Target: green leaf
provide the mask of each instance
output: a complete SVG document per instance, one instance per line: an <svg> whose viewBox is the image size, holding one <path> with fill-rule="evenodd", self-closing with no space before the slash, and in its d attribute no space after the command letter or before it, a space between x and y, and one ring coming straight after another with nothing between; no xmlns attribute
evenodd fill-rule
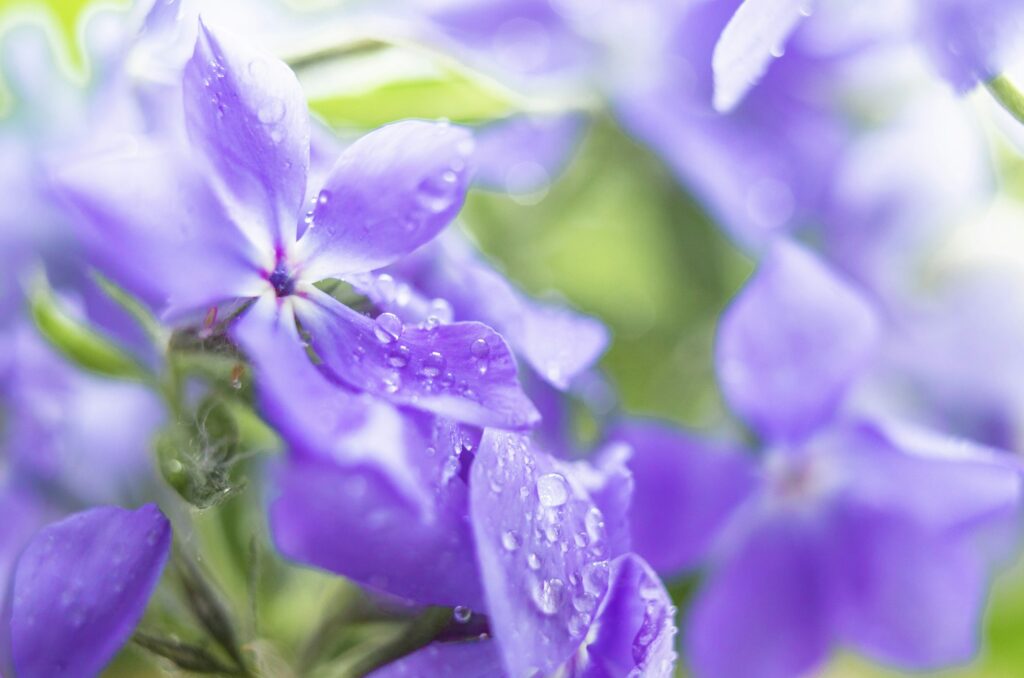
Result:
<svg viewBox="0 0 1024 678"><path fill-rule="evenodd" d="M370 128L404 118L443 118L462 123L475 123L502 118L527 107L522 96L492 79L446 56L418 46L392 44L374 40L362 40L325 48L286 58L296 71L305 90L312 110L333 127Z"/></svg>
<svg viewBox="0 0 1024 678"><path fill-rule="evenodd" d="M37 328L43 337L66 358L86 370L110 377L133 380L147 380L150 375L144 367L114 342L66 312L61 306L43 278L34 285L29 298L30 313Z"/></svg>

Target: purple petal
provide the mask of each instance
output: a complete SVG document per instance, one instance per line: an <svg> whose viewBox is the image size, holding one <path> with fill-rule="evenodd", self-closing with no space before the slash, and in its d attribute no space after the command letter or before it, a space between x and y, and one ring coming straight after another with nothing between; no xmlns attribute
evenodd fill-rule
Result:
<svg viewBox="0 0 1024 678"><path fill-rule="evenodd" d="M304 196L309 163L310 123L304 94L295 76L286 64L220 31L212 32L201 20L194 53L185 68L183 86L187 130L194 144L216 172L214 179L237 221L263 249L281 248L293 243Z"/></svg>
<svg viewBox="0 0 1024 678"><path fill-rule="evenodd" d="M685 653L695 674L704 678L786 678L807 674L825 659L832 638L831 605L822 576L823 557L813 525L805 525L784 513L755 527L711 576L695 601L686 624Z"/></svg>
<svg viewBox="0 0 1024 678"><path fill-rule="evenodd" d="M921 39L942 74L957 90L964 92L979 83L997 76L1021 54L1019 37L1024 29L1024 6L1016 0L929 0L920 12Z"/></svg>
<svg viewBox="0 0 1024 678"><path fill-rule="evenodd" d="M61 196L82 216L74 223L93 263L121 285L159 307L169 305L184 310L211 306L230 298L258 295L267 285L258 272L273 261L261 261L261 252L239 232L195 165L154 144L134 141L121 150L80 159L61 168L56 179Z"/></svg>
<svg viewBox="0 0 1024 678"><path fill-rule="evenodd" d="M477 320L495 328L513 348L543 379L557 388L565 390L576 376L593 366L607 347L609 339L608 331L600 321L578 313L563 304L536 301L526 296L484 260L458 232L445 233L417 256L404 261L394 271L396 277L410 281L415 289L450 302L456 320ZM413 297L410 303L400 305L393 292L394 284L385 285L386 291L369 279L356 284L384 308L419 321L430 312L429 301Z"/></svg>
<svg viewBox="0 0 1024 678"><path fill-rule="evenodd" d="M761 434L771 439L795 439L810 432L834 413L849 383L858 376L871 354L880 330L874 309L860 293L805 250L785 241L774 245L756 273L724 315L719 328L715 359L722 390L731 407Z"/></svg>
<svg viewBox="0 0 1024 678"><path fill-rule="evenodd" d="M17 674L25 678L43 678L56 675L90 676L98 674L128 639L142 615L167 559L171 540L170 524L157 507L151 504L134 511L104 506L79 513L44 528L34 537L20 557L15 574L11 618L12 657Z"/></svg>
<svg viewBox="0 0 1024 678"><path fill-rule="evenodd" d="M835 580L839 583L841 593L838 604L837 625L843 641L876 660L914 671L931 670L965 662L975 655L979 647L987 574L980 560L963 542L926 533L897 516L870 510L844 513L833 527Z"/></svg>
<svg viewBox="0 0 1024 678"><path fill-rule="evenodd" d="M832 443L846 481L848 499L865 508L884 510L898 514L931 534L962 533L1000 523L1016 521L1021 505L1021 467L1012 455L905 426L860 424L836 431L838 439Z"/></svg>
<svg viewBox="0 0 1024 678"><path fill-rule="evenodd" d="M777 54L784 51L787 39L803 19L811 14L814 4L813 0L744 0L723 31L714 51L713 64L715 83L715 108L726 113L742 100L747 91L759 81Z"/></svg>
<svg viewBox="0 0 1024 678"><path fill-rule="evenodd" d="M482 599L468 522L465 484L453 464L476 439L463 429L424 417L420 421L404 416L385 402L350 392L328 380L308 359L290 314L279 311L273 298L263 297L235 326L232 333L252 359L261 410L289 445L291 454L276 474L277 495L270 507L271 532L280 550L290 558L341 574L373 588L425 604L462 605L482 609Z"/></svg>
<svg viewBox="0 0 1024 678"><path fill-rule="evenodd" d="M318 198L311 224L299 242L299 259L305 262L304 277L313 280L369 271L389 264L429 241L452 220L462 206L470 177L468 160L473 149L473 140L467 130L441 123L405 121L385 126L361 138L344 151L329 175Z"/></svg>
<svg viewBox="0 0 1024 678"><path fill-rule="evenodd" d="M634 675L655 678L672 676L676 657L674 642L676 631L674 620L676 610L664 586L645 561L633 554L627 554L612 562L608 592L595 619L586 648L586 659L575 674L580 678L609 678Z"/></svg>
<svg viewBox="0 0 1024 678"><path fill-rule="evenodd" d="M583 116L574 114L549 117L519 116L498 122L483 128L476 133L477 149L475 155L477 168L476 183L487 189L515 194L531 193L545 189L561 172L569 160L585 128Z"/></svg>
<svg viewBox="0 0 1024 678"><path fill-rule="evenodd" d="M398 404L411 406L473 425L516 429L528 427L538 420L539 414L519 386L514 357L502 338L487 326L473 322L458 323L430 328L405 328L395 315L383 314L375 321L348 308L313 287L309 298L296 302L297 315L310 335L313 347L330 373L355 389L374 394Z"/></svg>
<svg viewBox="0 0 1024 678"><path fill-rule="evenodd" d="M500 644L506 670L513 676L554 673L578 649L606 592L609 579L609 547L603 517L575 476L572 469L531 446L528 437L487 429L471 471L470 512L484 584L488 613L493 634Z"/></svg>
<svg viewBox="0 0 1024 678"><path fill-rule="evenodd" d="M414 678L420 676L459 676L463 678L498 678L504 674L497 646L493 640L450 643L434 643L369 674L368 678Z"/></svg>
<svg viewBox="0 0 1024 678"><path fill-rule="evenodd" d="M714 538L733 512L753 489L756 470L752 459L734 447L688 436L681 431L664 425L636 421L619 426L609 439L629 444L634 452L628 464L633 474L635 489L630 513L633 549L662 574L673 574L693 566L706 555Z"/></svg>

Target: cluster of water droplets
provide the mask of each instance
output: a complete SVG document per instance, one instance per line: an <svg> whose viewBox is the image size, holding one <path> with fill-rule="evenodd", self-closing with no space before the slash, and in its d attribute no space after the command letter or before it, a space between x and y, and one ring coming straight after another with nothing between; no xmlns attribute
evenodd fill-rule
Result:
<svg viewBox="0 0 1024 678"><path fill-rule="evenodd" d="M525 573L525 583L532 605L540 617L551 621L539 628L539 634L566 634L572 639L581 640L590 626L597 608L607 589L609 576L607 537L603 515L582 490L574 487L570 478L558 468L551 468L551 462L539 461L523 437L513 434L500 434L499 453L491 466L484 471L491 491L502 497L504 528L496 535L511 572Z"/></svg>
<svg viewBox="0 0 1024 678"><path fill-rule="evenodd" d="M208 63L210 74L203 79L203 86L208 91L210 103L215 108L215 113L219 119L223 119L227 110L227 103L224 98L224 94L221 88L222 82L226 77L226 70L222 63L216 59L211 59Z"/></svg>

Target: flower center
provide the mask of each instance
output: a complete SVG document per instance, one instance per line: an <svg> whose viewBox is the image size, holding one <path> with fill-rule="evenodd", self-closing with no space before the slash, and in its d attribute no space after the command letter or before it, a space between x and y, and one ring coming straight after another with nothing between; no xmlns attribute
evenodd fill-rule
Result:
<svg viewBox="0 0 1024 678"><path fill-rule="evenodd" d="M268 276L268 280L278 297L283 297L293 294L295 289L295 280L286 266L284 262L279 260L275 268Z"/></svg>

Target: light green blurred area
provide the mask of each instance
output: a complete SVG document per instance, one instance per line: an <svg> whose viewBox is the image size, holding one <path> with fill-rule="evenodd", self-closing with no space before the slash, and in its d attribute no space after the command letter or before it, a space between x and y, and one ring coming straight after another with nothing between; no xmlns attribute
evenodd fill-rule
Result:
<svg viewBox="0 0 1024 678"><path fill-rule="evenodd" d="M732 425L716 388L711 357L717 318L754 268L751 259L731 244L653 154L623 134L609 118L597 115L572 161L543 197L531 196L529 200L479 190L470 196L461 219L486 254L530 293L563 297L581 310L602 318L613 332L613 344L601 363L629 414L659 417L698 429L710 430ZM394 76L360 92L323 90L313 101L314 110L337 121L367 125L407 116L444 116L454 120L483 119L508 113L513 102L462 70L431 67L411 77ZM324 601L344 587L336 579L310 572L271 579L257 615L248 611L246 544L232 542L216 512L196 518L198 544L238 617L262 624L259 634L277 639L285 647L299 646L318 620ZM1024 564L999 575L992 592L985 624L983 654L968 667L932 674L952 678L1017 678L1024 675ZM87 72L79 38L79 21L91 7L90 0L0 0L0 32L12 15L31 10L48 17L60 59L72 77ZM902 674L881 670L860 659L841 654L825 673L830 678L888 677ZM134 649L128 649L104 675L126 677L166 675ZM1024 196L1024 163L1014 156L999 158L1007 187ZM278 648L251 647L272 666ZM236 511L247 506L259 520L259 506L237 503ZM394 60L384 69L394 74Z"/></svg>

